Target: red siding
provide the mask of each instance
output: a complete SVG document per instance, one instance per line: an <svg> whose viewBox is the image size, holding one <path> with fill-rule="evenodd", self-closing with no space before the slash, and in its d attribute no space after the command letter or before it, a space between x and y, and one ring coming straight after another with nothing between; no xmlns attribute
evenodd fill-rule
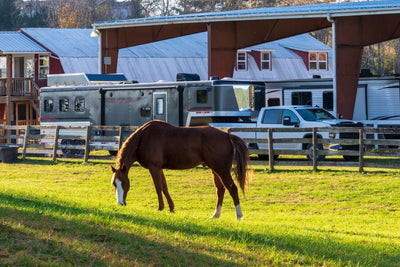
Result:
<svg viewBox="0 0 400 267"><path fill-rule="evenodd" d="M63 74L65 73L63 69L62 65L59 59L53 57L53 56L51 57L50 58L50 74Z"/></svg>
<svg viewBox="0 0 400 267"><path fill-rule="evenodd" d="M261 70L261 53L262 52L253 50L248 53L249 54L254 58L254 59L257 65L259 70Z"/></svg>
<svg viewBox="0 0 400 267"><path fill-rule="evenodd" d="M297 50L293 49L289 49L292 51L302 58L303 61L307 69L308 71L309 69L309 53L307 52Z"/></svg>

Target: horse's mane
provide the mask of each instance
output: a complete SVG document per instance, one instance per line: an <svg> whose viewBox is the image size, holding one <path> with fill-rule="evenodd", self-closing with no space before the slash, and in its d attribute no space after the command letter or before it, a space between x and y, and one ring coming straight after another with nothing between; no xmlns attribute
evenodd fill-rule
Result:
<svg viewBox="0 0 400 267"><path fill-rule="evenodd" d="M147 123L142 126L138 128L135 132L130 135L124 143L120 150L119 150L116 161L116 168L119 169L124 165L129 169L136 160L137 159L136 155L136 151L140 143L141 138L143 134L144 129L148 127L148 123Z"/></svg>

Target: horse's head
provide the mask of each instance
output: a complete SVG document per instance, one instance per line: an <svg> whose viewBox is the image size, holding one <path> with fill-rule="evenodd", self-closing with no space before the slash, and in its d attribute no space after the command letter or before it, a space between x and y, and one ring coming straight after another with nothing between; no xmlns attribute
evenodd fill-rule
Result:
<svg viewBox="0 0 400 267"><path fill-rule="evenodd" d="M128 168L124 165L126 164L122 164L122 167L118 169L113 168L115 167L110 166L111 170L113 174L111 182L115 189L117 200L117 202L121 205L126 205L126 197L128 192L130 188L130 182L128 176Z"/></svg>

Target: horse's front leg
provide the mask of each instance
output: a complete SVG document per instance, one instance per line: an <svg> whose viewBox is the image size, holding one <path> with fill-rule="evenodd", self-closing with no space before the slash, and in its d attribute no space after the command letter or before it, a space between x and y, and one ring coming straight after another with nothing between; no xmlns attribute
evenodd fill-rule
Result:
<svg viewBox="0 0 400 267"><path fill-rule="evenodd" d="M152 177L155 187L156 192L158 197L159 206L158 210L160 211L164 209L164 204L162 194L162 169L154 167L153 168L149 168L150 173Z"/></svg>
<svg viewBox="0 0 400 267"><path fill-rule="evenodd" d="M212 171L213 173L215 187L217 188L217 202L215 211L211 218L219 218L221 214L221 211L224 197L225 189L225 188L221 180L221 179L216 172Z"/></svg>
<svg viewBox="0 0 400 267"><path fill-rule="evenodd" d="M163 170L161 170L161 175L162 187L162 191L164 194L167 200L169 206L170 212L174 212L174 204L171 197L170 196L167 185L165 177Z"/></svg>

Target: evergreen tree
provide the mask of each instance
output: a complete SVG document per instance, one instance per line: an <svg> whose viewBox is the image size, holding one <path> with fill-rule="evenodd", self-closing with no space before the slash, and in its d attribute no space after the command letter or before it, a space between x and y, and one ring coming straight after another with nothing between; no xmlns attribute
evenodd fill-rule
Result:
<svg viewBox="0 0 400 267"><path fill-rule="evenodd" d="M18 29L17 20L18 15L19 13L15 3L17 1L13 0L1 0L0 3L0 11L1 9L0 16L0 30L4 31L5 30L14 30Z"/></svg>

